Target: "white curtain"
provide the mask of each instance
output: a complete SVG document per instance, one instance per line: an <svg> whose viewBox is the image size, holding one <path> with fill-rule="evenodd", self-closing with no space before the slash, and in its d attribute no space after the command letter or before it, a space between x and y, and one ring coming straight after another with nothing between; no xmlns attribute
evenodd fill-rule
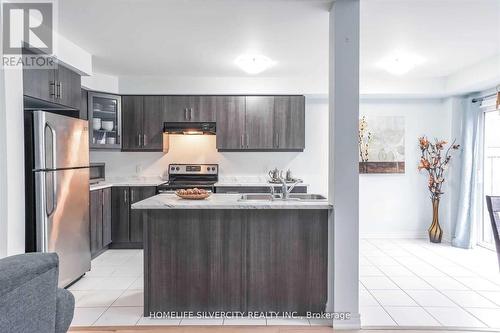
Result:
<svg viewBox="0 0 500 333"><path fill-rule="evenodd" d="M483 205L483 159L484 151L483 147L484 143L484 113L480 107L480 103L472 103L472 98L466 98L462 100L463 115L462 124L462 163L460 183L460 196L458 206L457 222L452 240L452 245L461 248L472 248L476 243L476 226L481 222Z"/></svg>

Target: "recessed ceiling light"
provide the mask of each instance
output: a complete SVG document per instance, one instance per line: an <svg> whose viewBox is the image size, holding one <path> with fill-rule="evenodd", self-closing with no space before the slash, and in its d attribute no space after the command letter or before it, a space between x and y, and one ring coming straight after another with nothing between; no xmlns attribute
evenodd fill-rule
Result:
<svg viewBox="0 0 500 333"><path fill-rule="evenodd" d="M273 66L275 62L266 56L254 54L245 54L247 55L242 55L238 57L235 61L236 65L237 65L243 70L249 74L257 74Z"/></svg>
<svg viewBox="0 0 500 333"><path fill-rule="evenodd" d="M396 52L391 55L383 59L378 63L378 67L379 67L394 75L402 75L407 73L425 61L424 58L417 55L408 53L400 52Z"/></svg>

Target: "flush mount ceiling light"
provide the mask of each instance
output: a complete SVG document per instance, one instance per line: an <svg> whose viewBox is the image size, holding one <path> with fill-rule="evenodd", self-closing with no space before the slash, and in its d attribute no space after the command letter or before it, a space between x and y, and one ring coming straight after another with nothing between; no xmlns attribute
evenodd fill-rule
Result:
<svg viewBox="0 0 500 333"><path fill-rule="evenodd" d="M257 74L269 68L275 64L275 62L266 56L254 54L245 54L247 55L242 55L238 57L235 61L236 65L240 67L244 71L249 74Z"/></svg>
<svg viewBox="0 0 500 333"><path fill-rule="evenodd" d="M397 52L383 59L378 63L378 67L379 67L394 75L402 75L407 73L416 67L424 62L424 58L417 55L408 53L401 52Z"/></svg>

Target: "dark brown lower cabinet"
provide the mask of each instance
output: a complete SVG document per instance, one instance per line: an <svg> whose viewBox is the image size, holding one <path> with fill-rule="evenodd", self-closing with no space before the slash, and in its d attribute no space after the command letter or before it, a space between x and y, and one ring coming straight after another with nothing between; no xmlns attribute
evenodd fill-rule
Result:
<svg viewBox="0 0 500 333"><path fill-rule="evenodd" d="M296 312L301 315L309 311L320 312L325 310L327 298L327 248L328 210L144 210L145 226L144 252L145 268L145 292L144 315L159 311L241 311Z"/></svg>
<svg viewBox="0 0 500 333"><path fill-rule="evenodd" d="M93 259L105 250L111 242L111 191L110 187L105 189L90 191L90 248L92 257Z"/></svg>
<svg viewBox="0 0 500 333"><path fill-rule="evenodd" d="M143 243L143 226L144 222L143 215L144 215L142 211L130 210L130 242ZM156 195L156 187L130 187L130 196L132 204L150 197Z"/></svg>
<svg viewBox="0 0 500 333"><path fill-rule="evenodd" d="M152 186L128 187L123 186L119 187L113 187L112 194L112 237L113 241L111 245L112 248L143 248L143 221L142 214L138 211L131 209L131 205L136 202L143 200L156 194L156 187Z"/></svg>
<svg viewBox="0 0 500 333"><path fill-rule="evenodd" d="M113 239L112 247L119 247L123 243L129 243L129 214L130 210L129 187L112 187L112 241Z"/></svg>
<svg viewBox="0 0 500 333"><path fill-rule="evenodd" d="M307 210L268 210L264 213L256 211L248 211L249 219L247 226L247 311L256 311L297 312L301 314L308 312L318 313L324 311L327 300L327 218L327 210L311 212Z"/></svg>
<svg viewBox="0 0 500 333"><path fill-rule="evenodd" d="M103 228L102 232L103 244L104 247L109 245L112 241L112 189L110 188L102 189L103 193Z"/></svg>

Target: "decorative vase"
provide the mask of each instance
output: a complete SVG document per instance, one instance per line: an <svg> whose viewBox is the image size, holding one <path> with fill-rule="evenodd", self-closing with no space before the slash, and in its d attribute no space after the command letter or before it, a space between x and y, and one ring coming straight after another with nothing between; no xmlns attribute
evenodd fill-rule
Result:
<svg viewBox="0 0 500 333"><path fill-rule="evenodd" d="M432 200L433 212L433 218L432 223L428 230L429 236L430 241L433 243L441 243L442 236L443 232L440 226L439 221L439 199L434 199Z"/></svg>

